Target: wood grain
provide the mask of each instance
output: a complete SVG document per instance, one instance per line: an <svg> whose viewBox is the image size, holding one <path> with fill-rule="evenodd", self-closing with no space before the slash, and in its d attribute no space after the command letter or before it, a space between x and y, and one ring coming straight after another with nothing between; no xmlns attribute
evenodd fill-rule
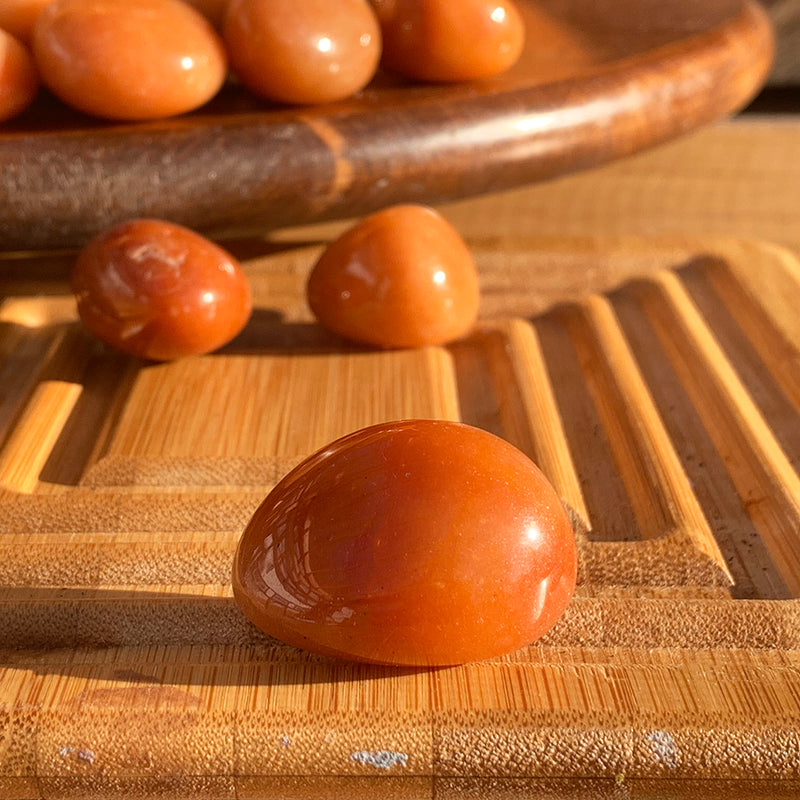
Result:
<svg viewBox="0 0 800 800"><path fill-rule="evenodd" d="M221 353L162 366L139 362L98 347L79 330L67 296L62 259L30 256L2 277L0 374L28 376L4 383L0 536L0 796L13 798L86 797L123 798L244 797L485 798L790 798L800 790L800 618L797 488L800 436L796 367L800 360L800 329L793 301L800 286L800 265L791 254L770 244L674 238L472 240L484 289L481 321L471 335L448 347L377 353L348 345L315 326L302 299L303 281L322 245L275 247L235 241L255 291L256 313L247 330ZM580 556L579 590L563 618L543 641L501 659L444 670L405 670L337 662L285 646L253 629L234 604L228 577L234 549L249 515L285 469L326 439L384 417L411 414L455 417L503 435L539 462L573 510ZM531 282L558 266L559 281Z"/></svg>
<svg viewBox="0 0 800 800"><path fill-rule="evenodd" d="M204 109L177 119L136 125L107 125L66 111L47 98L25 115L4 126L0 138L0 250L76 247L101 228L125 218L147 216L169 219L218 236L361 214L399 201L440 202L527 184L627 155L739 109L755 94L767 75L773 55L773 36L767 16L755 0L670 0L605 0L588 4L580 0L523 1L528 46L516 68L492 81L458 86L408 86L385 74L353 101L309 109L267 106L232 85Z"/></svg>
<svg viewBox="0 0 800 800"><path fill-rule="evenodd" d="M490 198L465 199L442 207L453 224L473 237L501 241L523 235L559 238L626 236L669 237L725 237L773 242L800 253L800 115L779 116L742 115L700 129L678 140L583 173L496 194ZM555 250L551 267L536 274L536 284L549 294L563 290L560 262L564 257ZM274 232L288 242L301 234L324 237L340 227L335 222ZM586 279L568 269L564 274L575 280L572 290L584 291ZM519 256L512 250L504 257L510 261ZM501 291L506 285L491 285L492 290ZM526 282L521 279L519 288L524 291Z"/></svg>

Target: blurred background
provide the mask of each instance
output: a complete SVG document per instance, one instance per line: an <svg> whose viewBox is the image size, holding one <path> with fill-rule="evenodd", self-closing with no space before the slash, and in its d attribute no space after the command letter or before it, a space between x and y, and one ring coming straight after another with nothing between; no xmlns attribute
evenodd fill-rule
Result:
<svg viewBox="0 0 800 800"><path fill-rule="evenodd" d="M800 84L800 0L764 0L764 4L770 13L778 35L778 50L776 60L770 80L770 86L788 86Z"/></svg>

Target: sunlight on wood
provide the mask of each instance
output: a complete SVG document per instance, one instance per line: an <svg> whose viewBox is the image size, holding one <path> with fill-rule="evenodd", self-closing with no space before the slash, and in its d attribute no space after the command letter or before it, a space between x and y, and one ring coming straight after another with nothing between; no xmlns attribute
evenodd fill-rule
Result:
<svg viewBox="0 0 800 800"><path fill-rule="evenodd" d="M78 384L61 381L45 381L37 386L20 420L0 453L0 486L19 492L30 493L36 489L40 473L81 393L83 388Z"/></svg>

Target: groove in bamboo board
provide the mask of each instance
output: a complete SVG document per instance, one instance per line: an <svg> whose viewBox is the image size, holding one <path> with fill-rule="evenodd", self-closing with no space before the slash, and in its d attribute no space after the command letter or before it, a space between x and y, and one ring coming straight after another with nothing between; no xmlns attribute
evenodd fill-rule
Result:
<svg viewBox="0 0 800 800"><path fill-rule="evenodd" d="M800 357L796 343L800 334L796 313L789 318L772 314L764 303L763 290L751 285L752 278L740 274L734 266L713 258L706 258L687 276L686 287L706 318L714 317L713 329L724 350L737 354L736 365L741 373L744 366L749 365L754 374L750 380L743 374L749 392L756 398L760 383L766 382L767 375L777 384L795 409L800 410ZM800 274L796 274L794 281L781 287L782 291L778 297L770 296L770 302L785 305L787 300L791 303L800 283ZM736 338L726 347L726 340L732 339L740 328L740 319L747 332L747 337ZM748 345L753 351L752 356L744 362Z"/></svg>
<svg viewBox="0 0 800 800"><path fill-rule="evenodd" d="M118 585L56 588L50 587L5 588L0 606L4 646L34 649L83 647L166 646L176 644L203 646L260 644L269 639L244 618L233 601L228 582L217 585ZM793 649L797 647L800 612L794 600L783 604L758 599L740 603L712 596L707 598L685 588L672 592L656 593L638 592L577 594L556 627L543 639L543 644L570 647L659 647L665 642L688 649L706 647L733 649L743 647Z"/></svg>
<svg viewBox="0 0 800 800"><path fill-rule="evenodd" d="M676 377L669 358L661 349L661 345L640 304L631 301L631 294L622 292L614 296L614 305L636 356L647 353L649 358L639 357L640 363L657 406L665 411L662 415L673 443L696 496L724 556L733 581L731 592L734 597L788 598L790 593L776 570L767 568L771 558L759 534L740 499L723 460L710 437L702 417L688 399L684 388Z"/></svg>
<svg viewBox="0 0 800 800"><path fill-rule="evenodd" d="M448 354L441 347L388 353L356 352L341 354L286 354L255 357L228 355L183 360L141 370L134 381L124 411L99 461L91 467L84 481L89 485L213 483L233 482L237 469L253 483L273 483L294 463L334 439L367 425L404 417L459 419L458 399Z"/></svg>
<svg viewBox="0 0 800 800"><path fill-rule="evenodd" d="M231 517L224 520L225 527L199 532L150 529L147 533L121 534L109 531L94 533L6 533L0 540L0 585L7 587L100 586L134 582L138 585L223 583L228 580L236 545L247 520L262 498L259 492L238 506L219 506L230 509L243 521L234 529ZM578 536L579 570L578 585L599 594L614 594L626 589L663 594L668 590L687 595L730 596L730 584L712 561L686 553L685 543L672 538L642 541L634 544L609 542L589 543ZM756 596L773 597L767 593ZM112 495L111 501L121 499Z"/></svg>
<svg viewBox="0 0 800 800"><path fill-rule="evenodd" d="M779 573L794 597L800 592L800 479L730 363L674 275L664 273L640 288L659 335L695 405L706 421L709 433L728 468L729 473Z"/></svg>
<svg viewBox="0 0 800 800"><path fill-rule="evenodd" d="M38 384L21 418L6 443L0 458L0 485L9 490L30 493L36 488L43 467L55 442L58 438L81 393L81 387L77 384L60 381L45 381Z"/></svg>
<svg viewBox="0 0 800 800"><path fill-rule="evenodd" d="M582 360L587 383L612 446L612 456L628 495L642 538L676 534L689 537L693 547L716 563L724 574L727 567L699 506L646 386L608 301L596 296L579 305L564 311L566 325Z"/></svg>
<svg viewBox="0 0 800 800"><path fill-rule="evenodd" d="M37 382L42 365L48 361L47 350L53 346L54 335L49 331L31 331L18 325L7 324L0 319L0 385L4 390L0 398L0 438L9 434L20 411L20 399L30 396Z"/></svg>
<svg viewBox="0 0 800 800"><path fill-rule="evenodd" d="M580 528L588 529L591 525L579 481L569 449L547 366L535 328L524 320L512 319L508 323L487 331L479 338L479 347L485 351L480 359L480 374L475 381L494 386L495 402L499 419L495 432L529 455L549 477L560 496L577 518ZM459 360L455 370L459 374ZM459 387L465 382L459 378Z"/></svg>
<svg viewBox="0 0 800 800"><path fill-rule="evenodd" d="M1 365L0 379L5 378L2 404L7 422L5 442L0 453L0 487L13 491L30 492L36 487L42 469L82 392L82 374L88 357L87 340L75 326L58 325L55 330L33 331L32 335L21 335L17 327L10 327L12 341L17 340L18 346ZM0 307L0 331L5 327L3 316L14 319L5 302Z"/></svg>

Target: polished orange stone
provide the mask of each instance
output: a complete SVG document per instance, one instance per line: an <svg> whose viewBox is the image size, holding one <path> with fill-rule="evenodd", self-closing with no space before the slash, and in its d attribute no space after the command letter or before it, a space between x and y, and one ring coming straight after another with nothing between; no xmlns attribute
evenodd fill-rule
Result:
<svg viewBox="0 0 800 800"><path fill-rule="evenodd" d="M271 492L252 517L238 545L233 568L233 594L245 614L263 631L292 645L330 656L377 663L420 666L449 665L499 656L527 645L552 627L569 603L576 581L576 551L570 522L558 495L537 467L515 447L486 431L451 421L414 420L385 423L358 431L327 446L289 473Z"/></svg>
<svg viewBox="0 0 800 800"><path fill-rule="evenodd" d="M203 14L216 28L221 30L228 3L228 0L184 0Z"/></svg>
<svg viewBox="0 0 800 800"><path fill-rule="evenodd" d="M113 347L129 354L155 360L168 360L215 350L235 337L247 323L251 310L251 294L248 280L237 262L231 255L197 233L178 225L157 220L142 219L122 223L96 236L79 253L70 277L79 315L86 328Z"/></svg>
<svg viewBox="0 0 800 800"><path fill-rule="evenodd" d="M33 58L25 46L12 35L0 29L0 121L9 119L21 113L33 102L39 90L39 78Z"/></svg>
<svg viewBox="0 0 800 800"><path fill-rule="evenodd" d="M11 34L25 44L29 44L31 39L34 26L40 11L53 0L0 0L0 28Z"/></svg>
<svg viewBox="0 0 800 800"><path fill-rule="evenodd" d="M380 28L370 5L366 0L231 0L224 21L223 32L233 68L242 83L255 93L268 99L289 104L318 104L346 98L365 87L375 74L380 56Z"/></svg>
<svg viewBox="0 0 800 800"><path fill-rule="evenodd" d="M525 33L523 20L513 0L389 0L371 0L381 23L383 42L382 64L389 69L414 79L433 82L455 82L487 78L509 69L520 57L524 45Z"/></svg>
<svg viewBox="0 0 800 800"><path fill-rule="evenodd" d="M33 33L33 50L44 84L65 103L88 114L116 120L145 120L181 114L203 105L219 91L227 76L227 59L223 43L208 20L191 6L178 0L55 0L39 14Z"/></svg>
<svg viewBox="0 0 800 800"><path fill-rule="evenodd" d="M314 266L307 282L307 302L320 323L330 330L352 340L384 348L402 348L445 343L465 335L475 323L480 301L478 276L470 251L457 231L438 212L424 206L400 204L364 218L327 247Z"/></svg>

